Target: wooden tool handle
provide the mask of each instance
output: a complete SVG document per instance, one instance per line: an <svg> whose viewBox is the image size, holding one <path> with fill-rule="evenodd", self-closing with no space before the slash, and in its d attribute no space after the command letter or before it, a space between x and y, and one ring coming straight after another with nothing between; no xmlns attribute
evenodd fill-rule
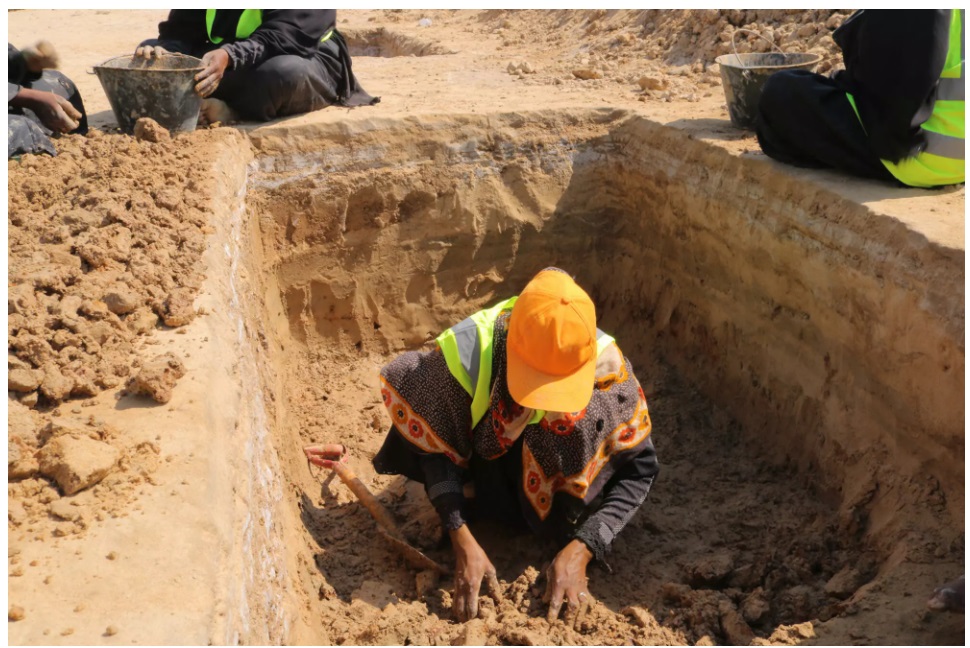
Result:
<svg viewBox="0 0 970 648"><path fill-rule="evenodd" d="M343 463L334 463L332 467L344 484L348 487L371 514L380 526L392 537L403 540L403 537L390 513L369 490L365 484L359 479L348 465Z"/></svg>

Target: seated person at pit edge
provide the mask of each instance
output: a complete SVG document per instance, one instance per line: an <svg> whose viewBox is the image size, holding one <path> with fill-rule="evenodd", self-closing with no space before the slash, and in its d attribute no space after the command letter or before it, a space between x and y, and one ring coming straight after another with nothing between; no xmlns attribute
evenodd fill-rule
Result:
<svg viewBox="0 0 970 648"><path fill-rule="evenodd" d="M8 42L8 159L24 154L57 154L49 134L58 133L84 134L88 131L87 117L80 94L73 82L60 72L52 69L58 65L58 56L52 45L46 41L40 41L33 46L20 51Z"/></svg>
<svg viewBox="0 0 970 648"><path fill-rule="evenodd" d="M555 621L565 605L565 623L576 627L591 604L586 575L587 564L594 558L602 561L621 531L643 503L659 470L646 400L629 362L612 337L597 329L595 308L588 294L562 270L547 267L530 281L520 294L474 314L441 334L433 350L406 352L381 369L381 393L393 423L373 464L379 474L400 474L422 483L450 536L456 559L453 612L461 622L477 617L479 590L484 581L491 597L500 597L496 569L465 523L474 515L501 519L556 541L560 550L546 572L549 623ZM311 446L304 449L312 462L319 448Z"/></svg>
<svg viewBox="0 0 970 648"><path fill-rule="evenodd" d="M228 122L242 119L260 121L317 110L334 104L349 107L375 104L380 100L364 92L353 73L350 55L345 41L336 28L336 10L175 9L171 10L167 19L159 24L159 37L141 42L135 53L137 57L156 58L170 51L202 58L204 68L196 77L196 92L203 97L202 120Z"/></svg>
<svg viewBox="0 0 970 648"><path fill-rule="evenodd" d="M832 35L842 51L845 67L830 78L803 70L778 72L769 77L760 100L756 132L763 152L777 160L798 166L836 169L850 174L918 187L935 187L965 182L965 143L964 10L865 10L854 13Z"/></svg>

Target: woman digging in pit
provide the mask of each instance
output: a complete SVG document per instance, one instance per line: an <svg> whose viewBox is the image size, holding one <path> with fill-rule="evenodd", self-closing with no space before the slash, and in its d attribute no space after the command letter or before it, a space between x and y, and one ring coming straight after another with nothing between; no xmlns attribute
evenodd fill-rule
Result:
<svg viewBox="0 0 970 648"><path fill-rule="evenodd" d="M441 334L431 352L405 352L381 370L381 393L394 423L373 463L379 474L399 474L422 483L452 541L456 561L453 612L462 621L477 617L479 589L483 581L494 599L500 595L496 569L466 524L473 516L525 522L537 534L557 540L561 548L546 571L548 619L554 622L565 604L565 623L576 627L591 603L586 572L591 559L603 560L618 534L643 503L660 468L652 442L647 403L630 364L611 337L597 329L594 305L587 294L563 271L552 267L537 274L519 295L473 315Z"/></svg>

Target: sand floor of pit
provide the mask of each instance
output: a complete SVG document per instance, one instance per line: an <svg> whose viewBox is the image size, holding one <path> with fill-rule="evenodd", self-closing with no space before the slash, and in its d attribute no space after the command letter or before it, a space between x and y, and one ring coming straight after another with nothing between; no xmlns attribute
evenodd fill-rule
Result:
<svg viewBox="0 0 970 648"><path fill-rule="evenodd" d="M8 597L30 600L27 619L8 627L10 643L221 643L235 608L227 609L223 593L211 590L239 556L221 555L215 561L196 549L212 537L219 548L231 545L225 519L206 510L214 500L231 509L235 500L211 469L218 461L200 459L200 440L217 428L225 440L232 440L232 421L210 402L226 395L239 398L225 332L239 323L222 315L200 319L186 335L162 334L159 346L182 351L198 343L181 396L164 410L119 407L110 393L100 395L90 409L152 441L163 431L178 430L171 448L180 459L160 469L156 478L169 488L144 489L137 513L117 520L80 538L25 544L18 563L41 566L8 581ZM591 93L582 83L529 83L506 72L508 62L524 59L541 69L566 53L526 41L506 47L478 12L340 11L340 28L364 31L382 26L421 42L431 42L456 54L440 56L357 57L354 67L366 90L383 98L379 106L351 111L333 109L243 129L266 140L300 129L311 135L316 124L393 119L419 114L510 112L529 107L559 108L613 106L631 110L745 158L765 161L753 136L730 127L719 86L702 87L693 101L643 101L629 84L606 85ZM349 560L346 569L361 571L331 588L318 588L318 601L309 600L291 640L405 641L393 627L411 628L415 639L453 639L458 630L423 617L430 612L446 619L440 594L425 602L400 599L365 574L381 574L366 560ZM85 73L93 64L130 50L165 17L162 11L27 11L9 13L8 41L22 46L41 36L54 42L64 57L63 70L79 84L94 126L109 127L115 122L95 76ZM964 188L939 191L902 190L822 172L788 168L786 172L897 219L936 242L962 250L964 238ZM926 627L934 621L916 616L900 621L890 609L880 615L867 608L863 629L838 619L812 637L792 636L794 642L859 643L890 641L933 643L952 637L953 623ZM677 495L658 493L647 507L668 512L641 522L634 535L669 529L672 549L680 538L703 532L677 520ZM607 587L609 576L597 573L593 593L603 600L603 641L631 636L617 619L617 612L628 604L623 587ZM344 547L356 537L333 538L334 524L319 525L324 494L300 489L288 492L306 494L307 527L316 540ZM499 568L525 610L530 609L528 587L516 582L538 555L525 541L516 540L527 560L509 560ZM653 404L662 423L678 409L700 417L726 416L683 391L679 402ZM665 479L679 466L679 443L689 444L698 427L692 419L668 440ZM521 642L537 637L552 641L582 640L532 625L507 636L492 632L499 640ZM672 642L697 640L700 636L648 625L641 636ZM351 383L367 388L380 358L369 358L370 368L352 370ZM924 584L889 583L885 586L918 599ZM776 485L780 505L797 506L798 493ZM210 288L204 301L215 306L230 293L228 287ZM657 586L683 566L654 567ZM375 483L400 493L401 505L417 500L399 485ZM333 611L333 621L317 627L312 612ZM752 466L735 479L758 479L759 469ZM743 492L729 506L723 510L744 510ZM207 489L185 488L183 482L208 483ZM824 512L810 508L805 516L819 516L824 527ZM430 27L417 26L425 14L433 20ZM414 583L401 581L399 592L410 591ZM119 634L105 635L108 625L118 626ZM232 241L228 232L221 233L219 243ZM215 164L199 173L219 173ZM361 512L348 510L346 517L359 518ZM702 619L691 622L695 630L704 626ZM527 32L528 22L512 29ZM366 517L351 528L363 529ZM235 159L227 167L244 168ZM725 506L715 499L710 507Z"/></svg>

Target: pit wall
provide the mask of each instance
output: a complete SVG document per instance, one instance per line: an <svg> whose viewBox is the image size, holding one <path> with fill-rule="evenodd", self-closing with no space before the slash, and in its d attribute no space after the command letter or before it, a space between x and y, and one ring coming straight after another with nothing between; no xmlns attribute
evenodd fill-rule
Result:
<svg viewBox="0 0 970 648"><path fill-rule="evenodd" d="M567 264L587 253L598 224L581 216L569 220L556 218L557 206L587 152L577 149L577 143L600 134L623 113L605 110L576 115L555 113L537 121L530 116L419 118L404 120L371 120L251 136L260 153L254 209L261 214L262 253L279 286L278 337L303 343L322 338L353 355L356 348L379 353L395 352L421 344L473 310L522 287L535 272L552 263ZM579 167L593 169L596 159L590 158Z"/></svg>
<svg viewBox="0 0 970 648"><path fill-rule="evenodd" d="M291 552L287 550L289 502L284 500L285 472L280 468L276 395L281 389L262 323L265 311L262 301L254 298L263 288L258 222L246 205L255 167L252 148L247 138L238 134L212 166L220 192L213 199L212 230L205 255L206 287L196 303L209 327L204 342L211 350L211 362L197 371L205 373L205 422L204 457L211 469L205 487L209 519L220 532L216 546L198 546L200 555L213 555L218 576L208 601L213 621L208 631L210 645L264 645L285 643L290 633L290 610L297 606L289 582Z"/></svg>
<svg viewBox="0 0 970 648"><path fill-rule="evenodd" d="M934 526L926 517L948 513L954 536L963 530L964 515L964 251L935 244L890 217L878 215L816 185L797 180L768 164L737 159L721 150L642 119L631 119L609 133L615 151L603 171L611 187L611 211L625 215L597 242L597 266L611 269L612 280L596 282L603 321L626 322L654 344L711 398L732 412L771 455L807 475L840 504L845 530L864 532L887 551L907 528Z"/></svg>
<svg viewBox="0 0 970 648"><path fill-rule="evenodd" d="M910 529L937 529L946 544L962 531L964 510L964 252L932 243L895 221L759 161L740 159L683 133L617 110L364 120L252 131L259 167L251 206L260 215L261 257L270 274L264 299L274 340L322 341L351 355L361 350L386 354L421 345L470 312L521 289L535 272L551 264L570 270L595 298L602 326L614 333L643 376L650 376L646 361L657 351L718 404L732 412L761 451L759 457L808 480L841 511L842 528L890 553Z"/></svg>

